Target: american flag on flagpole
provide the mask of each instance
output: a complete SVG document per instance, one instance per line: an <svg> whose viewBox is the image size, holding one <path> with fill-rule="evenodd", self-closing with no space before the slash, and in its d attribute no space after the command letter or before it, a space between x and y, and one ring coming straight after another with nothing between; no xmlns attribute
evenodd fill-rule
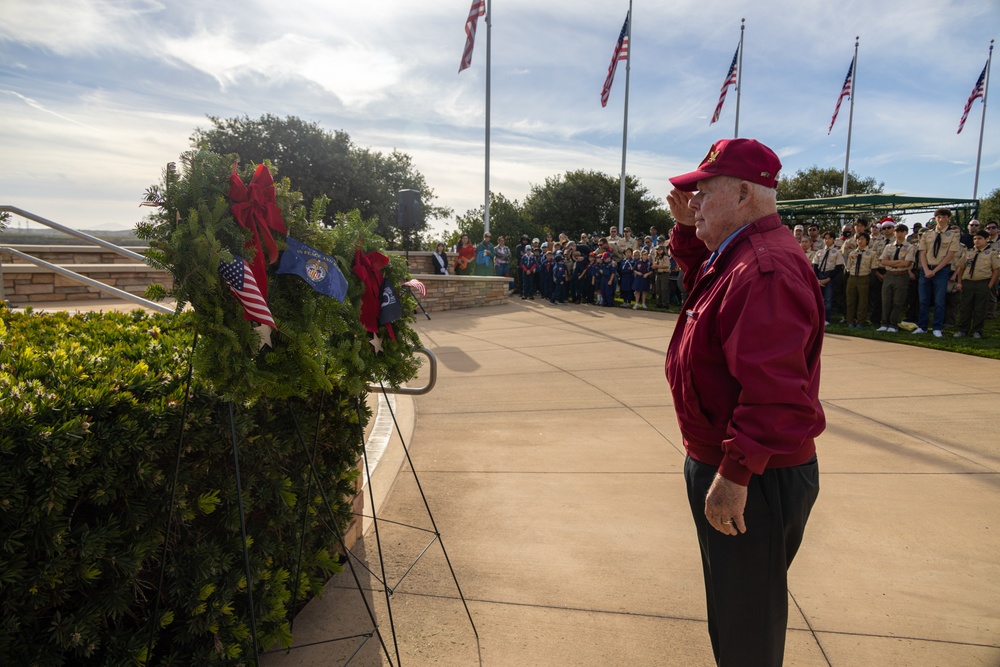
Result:
<svg viewBox="0 0 1000 667"><path fill-rule="evenodd" d="M249 266L243 258L234 255L234 259L230 264L220 260L219 271L233 293L243 306L245 318L277 329L276 325L265 300Z"/></svg>
<svg viewBox="0 0 1000 667"><path fill-rule="evenodd" d="M984 97L985 89L985 80L988 62L987 62L975 85L969 98L965 106L958 128L957 133L961 133L969 114L973 103L975 99Z"/></svg>
<svg viewBox="0 0 1000 667"><path fill-rule="evenodd" d="M721 115L721 111L725 101L729 85L737 85L738 74L737 69L739 50L738 46L725 80L721 88L719 99L711 120L710 125L718 121Z"/></svg>
<svg viewBox="0 0 1000 667"><path fill-rule="evenodd" d="M426 287L421 281L414 278L402 283L403 286L408 287L419 292L422 296L426 296Z"/></svg>
<svg viewBox="0 0 1000 667"><path fill-rule="evenodd" d="M614 50L611 62L608 69L608 73L601 92L601 101L602 107L606 107L608 101L618 62L622 60L628 60L629 42L628 36L629 14L627 15Z"/></svg>
<svg viewBox="0 0 1000 667"><path fill-rule="evenodd" d="M467 38L460 65L459 72L471 66L476 32L477 28L478 18L485 15L486 11L486 0L473 0L469 14L465 24L465 31Z"/></svg>
<svg viewBox="0 0 1000 667"><path fill-rule="evenodd" d="M841 104L845 97L851 97L853 90L853 69L856 61L852 58L852 62L850 66L846 77L839 97L838 98L835 109L828 131L828 136L831 132L840 110Z"/></svg>

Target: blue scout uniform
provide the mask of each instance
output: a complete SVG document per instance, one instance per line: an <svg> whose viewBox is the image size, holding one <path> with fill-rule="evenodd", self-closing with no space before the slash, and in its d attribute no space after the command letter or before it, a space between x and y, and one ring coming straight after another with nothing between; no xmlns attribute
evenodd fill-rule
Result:
<svg viewBox="0 0 1000 667"><path fill-rule="evenodd" d="M630 258L625 258L620 262L618 270L620 279L619 278L620 289L623 300L626 305L631 303L634 299L633 275L634 271L634 260Z"/></svg>
<svg viewBox="0 0 1000 667"><path fill-rule="evenodd" d="M539 266L540 291L543 298L550 299L552 295L553 281L552 272L554 261L547 256L543 256Z"/></svg>
<svg viewBox="0 0 1000 667"><path fill-rule="evenodd" d="M595 304L596 286L599 276L600 268L596 259L589 264L587 270L587 274L584 281L584 300L586 303Z"/></svg>
<svg viewBox="0 0 1000 667"><path fill-rule="evenodd" d="M638 260L634 265L633 292L649 292L649 278L643 275L651 271L651 265L649 261Z"/></svg>
<svg viewBox="0 0 1000 667"><path fill-rule="evenodd" d="M608 258L600 265L600 279L603 305L607 307L613 306L617 284L616 283L617 273L614 265Z"/></svg>
<svg viewBox="0 0 1000 667"><path fill-rule="evenodd" d="M582 303L585 294L584 285L586 279L589 262L585 257L575 262L571 279L571 288L575 303Z"/></svg>
<svg viewBox="0 0 1000 667"><path fill-rule="evenodd" d="M534 299L535 289L535 276L537 265L535 257L533 253L529 251L523 254L520 261L520 266L522 270L523 279L522 290L522 299Z"/></svg>
<svg viewBox="0 0 1000 667"><path fill-rule="evenodd" d="M560 258L555 261L552 271L553 280L552 293L550 300L551 303L566 303L568 282L568 271L565 261Z"/></svg>

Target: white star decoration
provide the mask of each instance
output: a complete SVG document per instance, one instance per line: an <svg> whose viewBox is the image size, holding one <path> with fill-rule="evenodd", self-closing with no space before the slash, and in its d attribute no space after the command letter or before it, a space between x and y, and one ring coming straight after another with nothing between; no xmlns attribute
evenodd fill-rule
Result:
<svg viewBox="0 0 1000 667"><path fill-rule="evenodd" d="M382 350L382 341L378 334L374 333L369 341L373 348L376 353L380 353Z"/></svg>
<svg viewBox="0 0 1000 667"><path fill-rule="evenodd" d="M271 341L271 335L273 331L271 327L267 325L262 325L253 329L260 339L258 347L258 350L262 349L265 345L273 348Z"/></svg>

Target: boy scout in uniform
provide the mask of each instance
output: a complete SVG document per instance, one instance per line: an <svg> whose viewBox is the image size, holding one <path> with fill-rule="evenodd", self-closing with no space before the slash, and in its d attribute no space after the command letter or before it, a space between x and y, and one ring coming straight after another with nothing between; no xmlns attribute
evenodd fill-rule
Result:
<svg viewBox="0 0 1000 667"><path fill-rule="evenodd" d="M963 267L965 263L967 248L960 241L958 250L955 254L951 262L949 279L947 290L944 322L946 327L954 327L958 319L961 300L961 293L958 286L959 269Z"/></svg>
<svg viewBox="0 0 1000 667"><path fill-rule="evenodd" d="M826 325L831 323L836 278L840 275L844 265L844 259L839 249L835 247L835 235L831 232L827 232L822 236L826 247L815 252L812 258L812 262L820 285L824 300Z"/></svg>
<svg viewBox="0 0 1000 667"><path fill-rule="evenodd" d="M878 268L878 255L868 245L870 238L866 231L855 235L856 247L847 255L846 266L847 275L846 298L846 318L849 328L860 328L867 323L869 300L868 296L871 273Z"/></svg>
<svg viewBox="0 0 1000 667"><path fill-rule="evenodd" d="M956 337L962 337L971 332L972 338L981 338L989 304L991 291L995 289L1000 275L1000 249L988 246L988 231L979 231L973 237L974 249L967 251L964 266L959 268L957 281L958 289L961 294L961 314Z"/></svg>
<svg viewBox="0 0 1000 667"><path fill-rule="evenodd" d="M909 288L909 274L915 262L916 247L907 241L908 226L900 222L895 228L895 241L886 245L880 257L880 265L885 268L886 274L882 286L882 326L876 331L896 332L899 322L905 314L907 297Z"/></svg>
<svg viewBox="0 0 1000 667"><path fill-rule="evenodd" d="M941 337L944 320L947 291L951 263L960 246L959 240L961 232L957 226L950 224L951 211L942 207L935 212L936 225L928 229L920 236L919 249L920 255L919 259L921 271L918 276L918 290L920 304L917 321L918 327L912 334L922 334L932 329L935 337ZM933 321L931 317L931 309L932 305L934 314Z"/></svg>

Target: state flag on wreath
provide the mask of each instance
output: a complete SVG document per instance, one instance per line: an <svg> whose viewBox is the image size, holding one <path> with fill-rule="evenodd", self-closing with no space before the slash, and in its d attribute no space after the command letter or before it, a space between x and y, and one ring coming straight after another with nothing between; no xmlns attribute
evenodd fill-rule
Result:
<svg viewBox="0 0 1000 667"><path fill-rule="evenodd" d="M294 274L299 276L316 291L343 302L346 296L348 288L347 280L340 270L335 258L311 247L291 237L286 237L287 249L282 253L277 271L278 274Z"/></svg>

